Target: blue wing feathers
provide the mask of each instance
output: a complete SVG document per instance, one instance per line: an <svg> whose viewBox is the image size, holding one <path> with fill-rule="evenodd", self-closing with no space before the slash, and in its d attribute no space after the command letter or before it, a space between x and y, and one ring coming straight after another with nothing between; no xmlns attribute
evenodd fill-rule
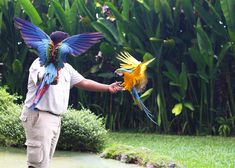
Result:
<svg viewBox="0 0 235 168"><path fill-rule="evenodd" d="M66 56L69 54L76 56L81 54L85 52L92 46L100 41L103 37L102 33L97 32L87 33L76 35L69 37L58 43L53 43L50 37L42 30L36 26L29 22L19 18L14 18L14 22L15 26L19 29L22 37L27 46L31 48L36 49L39 56L40 66L46 65L46 71L43 77L43 81L40 84L36 92L35 100L31 107L35 107L40 100L42 96L57 76L57 68L63 68L66 61ZM48 66L47 63L50 62L50 57L52 53L50 53L51 49L56 50L56 54L58 54L56 60L53 65L51 62Z"/></svg>
<svg viewBox="0 0 235 168"><path fill-rule="evenodd" d="M44 38L48 38L49 36L41 30L41 29L29 22L19 18L14 18L14 20L15 26L21 30L22 30L22 33L27 33L23 35L27 36L28 31L29 31L31 35L41 36L39 37Z"/></svg>
<svg viewBox="0 0 235 168"><path fill-rule="evenodd" d="M39 55L40 60L40 64L43 65L48 56L48 48L51 42L51 40L49 36L39 28L29 22L19 18L14 18L14 22L15 26L19 29L23 39L24 39L24 42L31 48L32 48L36 49Z"/></svg>
<svg viewBox="0 0 235 168"><path fill-rule="evenodd" d="M103 37L102 33L97 32L93 32L91 33L85 33L77 35L72 36L63 40L61 46L60 45L61 54L61 58L65 57L67 54L71 54L74 56L80 55L81 54L85 52L92 46L100 41Z"/></svg>

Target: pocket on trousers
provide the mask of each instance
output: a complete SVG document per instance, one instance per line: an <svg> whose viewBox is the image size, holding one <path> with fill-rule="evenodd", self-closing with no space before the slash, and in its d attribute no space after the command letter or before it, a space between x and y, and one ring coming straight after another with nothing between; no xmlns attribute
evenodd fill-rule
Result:
<svg viewBox="0 0 235 168"><path fill-rule="evenodd" d="M43 152L42 145L40 141L28 140L27 140L25 144L27 146L27 150L28 162L31 163L38 163L42 162L43 158Z"/></svg>

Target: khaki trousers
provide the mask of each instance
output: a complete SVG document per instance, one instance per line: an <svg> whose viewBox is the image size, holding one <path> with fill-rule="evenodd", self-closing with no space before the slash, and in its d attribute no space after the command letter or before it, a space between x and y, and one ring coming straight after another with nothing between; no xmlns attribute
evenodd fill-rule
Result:
<svg viewBox="0 0 235 168"><path fill-rule="evenodd" d="M26 141L25 145L27 146L27 162L28 166L32 166L36 168L47 168L49 167L49 163L54 154L55 150L58 140L60 132L61 122L61 118L60 116L56 116L47 112L39 111L38 110L32 111L28 111L27 108L24 108L20 118L21 118L25 131L26 137Z"/></svg>

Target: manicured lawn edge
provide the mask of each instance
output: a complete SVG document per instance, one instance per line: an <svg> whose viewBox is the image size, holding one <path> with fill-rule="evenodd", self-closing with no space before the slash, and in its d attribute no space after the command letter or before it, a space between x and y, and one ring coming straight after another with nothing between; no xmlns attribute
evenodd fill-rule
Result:
<svg viewBox="0 0 235 168"><path fill-rule="evenodd" d="M134 148L133 146L118 144L116 144L106 148L100 155L102 158L113 159L118 160L125 163L137 164L141 166L143 166L147 168L178 168L183 167L176 161L174 161L166 156L154 153L149 149L145 147Z"/></svg>

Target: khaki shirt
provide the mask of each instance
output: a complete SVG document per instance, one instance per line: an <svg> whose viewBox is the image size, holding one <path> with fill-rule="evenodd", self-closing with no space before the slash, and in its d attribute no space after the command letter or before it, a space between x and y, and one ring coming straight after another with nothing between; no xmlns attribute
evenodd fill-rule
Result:
<svg viewBox="0 0 235 168"><path fill-rule="evenodd" d="M58 82L56 85L50 85L48 89L44 94L39 102L36 106L36 108L43 111L47 111L51 112L55 114L60 114L66 111L68 106L69 96L70 90L74 85L78 83L84 79L84 77L75 70L70 64L66 63L64 63L64 67L60 70ZM38 86L37 84L38 80L38 76L41 77L43 76L45 69L44 65L41 67L39 62L39 58L37 58L32 64L29 70L28 87L28 91L26 96L25 105L25 109L27 106L27 108L31 106L37 90Z"/></svg>

